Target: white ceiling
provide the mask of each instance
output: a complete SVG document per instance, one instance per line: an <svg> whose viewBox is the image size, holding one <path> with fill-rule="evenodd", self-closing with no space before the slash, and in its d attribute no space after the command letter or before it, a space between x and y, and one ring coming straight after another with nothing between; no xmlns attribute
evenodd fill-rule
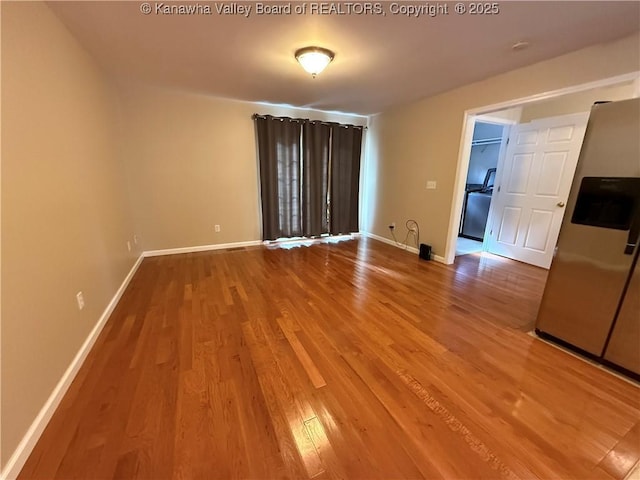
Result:
<svg viewBox="0 0 640 480"><path fill-rule="evenodd" d="M139 1L50 2L49 6L93 55L106 71L119 81L136 81L223 97L363 114L380 112L394 105L408 102L593 44L614 40L640 30L640 1L586 1L512 1L499 3L500 13L496 15L458 15L453 12L454 2L449 3L449 14L432 17L411 18L390 14L391 2L381 2L386 15L255 15L256 2L236 2L253 7L250 17L216 14L216 7L223 2L200 2L199 6L210 5L212 15L183 15L141 14ZM332 49L336 54L335 60L314 80L302 70L293 57L294 50L310 44ZM531 42L531 48L516 52L510 49L519 40ZM428 2L411 1L406 4L423 5ZM150 1L152 8L163 2ZM176 2L185 5L193 2Z"/></svg>

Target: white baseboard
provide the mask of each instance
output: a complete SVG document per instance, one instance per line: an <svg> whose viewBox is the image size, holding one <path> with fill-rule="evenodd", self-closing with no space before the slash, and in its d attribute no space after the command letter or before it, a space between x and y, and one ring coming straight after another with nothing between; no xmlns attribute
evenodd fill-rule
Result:
<svg viewBox="0 0 640 480"><path fill-rule="evenodd" d="M361 232L362 235L382 242L388 244L415 254L419 254L419 250L417 248L396 243L394 240L387 238L368 232ZM437 262L441 263L446 264L445 258L441 256L431 253L431 259Z"/></svg>
<svg viewBox="0 0 640 480"><path fill-rule="evenodd" d="M132 278L145 256L140 255L127 275L112 299L107 306L96 324L87 337L72 361L38 414L0 474L0 480L14 480L19 474L40 437L83 363Z"/></svg>
<svg viewBox="0 0 640 480"><path fill-rule="evenodd" d="M432 254L432 259L437 262L440 263L447 265L454 263L452 262L450 263L446 261L445 257L440 256L438 255Z"/></svg>
<svg viewBox="0 0 640 480"><path fill-rule="evenodd" d="M261 245L264 243L260 240L254 240L250 241L236 242L231 243L206 245L157 250L146 251L142 253L144 257L148 257L168 255L190 253L214 250L235 248Z"/></svg>
<svg viewBox="0 0 640 480"><path fill-rule="evenodd" d="M386 238L369 232L363 232L363 235L393 246L412 253L418 254L420 252L417 248L396 243L393 239Z"/></svg>

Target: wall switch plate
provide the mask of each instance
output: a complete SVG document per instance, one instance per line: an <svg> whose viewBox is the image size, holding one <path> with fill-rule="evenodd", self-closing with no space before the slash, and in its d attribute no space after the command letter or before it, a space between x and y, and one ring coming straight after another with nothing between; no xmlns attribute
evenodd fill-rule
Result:
<svg viewBox="0 0 640 480"><path fill-rule="evenodd" d="M221 230L221 229L220 225L216 224L214 227L215 232L220 232Z"/></svg>
<svg viewBox="0 0 640 480"><path fill-rule="evenodd" d="M127 248L130 253L131 251L131 245L130 241L127 241Z"/></svg>
<svg viewBox="0 0 640 480"><path fill-rule="evenodd" d="M83 294L83 292L81 291L76 294L76 298L79 311L80 310L82 310L84 308L85 304Z"/></svg>
<svg viewBox="0 0 640 480"><path fill-rule="evenodd" d="M437 187L437 182L435 181L427 181L426 188L427 189L436 189Z"/></svg>

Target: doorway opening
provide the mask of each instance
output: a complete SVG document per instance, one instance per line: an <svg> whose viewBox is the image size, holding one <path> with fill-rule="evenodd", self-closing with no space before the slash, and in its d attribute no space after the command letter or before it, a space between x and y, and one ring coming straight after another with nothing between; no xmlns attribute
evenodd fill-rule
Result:
<svg viewBox="0 0 640 480"><path fill-rule="evenodd" d="M489 217L489 213L499 159L508 133L508 129L505 123L497 123L493 120L478 116L475 120L470 152L468 168L462 202L462 210L456 246L456 256L480 252L484 250L485 231Z"/></svg>

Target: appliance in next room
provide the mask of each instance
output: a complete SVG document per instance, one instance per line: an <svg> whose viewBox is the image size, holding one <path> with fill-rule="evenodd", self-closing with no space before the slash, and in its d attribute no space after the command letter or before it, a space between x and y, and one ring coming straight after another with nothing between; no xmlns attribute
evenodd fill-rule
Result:
<svg viewBox="0 0 640 480"><path fill-rule="evenodd" d="M460 235L464 237L480 241L483 241L492 197L496 168L491 168L487 170L483 184L479 186L467 187L463 204L462 218Z"/></svg>
<svg viewBox="0 0 640 480"><path fill-rule="evenodd" d="M623 371L634 378L640 378L640 275L638 238L640 230L640 98L593 105L589 120L559 237L556 252L551 265L536 324L536 332L541 336L571 347L592 358Z"/></svg>
<svg viewBox="0 0 640 480"><path fill-rule="evenodd" d="M462 207L459 236L478 241L483 241L488 217L498 161L503 143L503 138L506 126L479 120L474 125L466 182L465 194Z"/></svg>

